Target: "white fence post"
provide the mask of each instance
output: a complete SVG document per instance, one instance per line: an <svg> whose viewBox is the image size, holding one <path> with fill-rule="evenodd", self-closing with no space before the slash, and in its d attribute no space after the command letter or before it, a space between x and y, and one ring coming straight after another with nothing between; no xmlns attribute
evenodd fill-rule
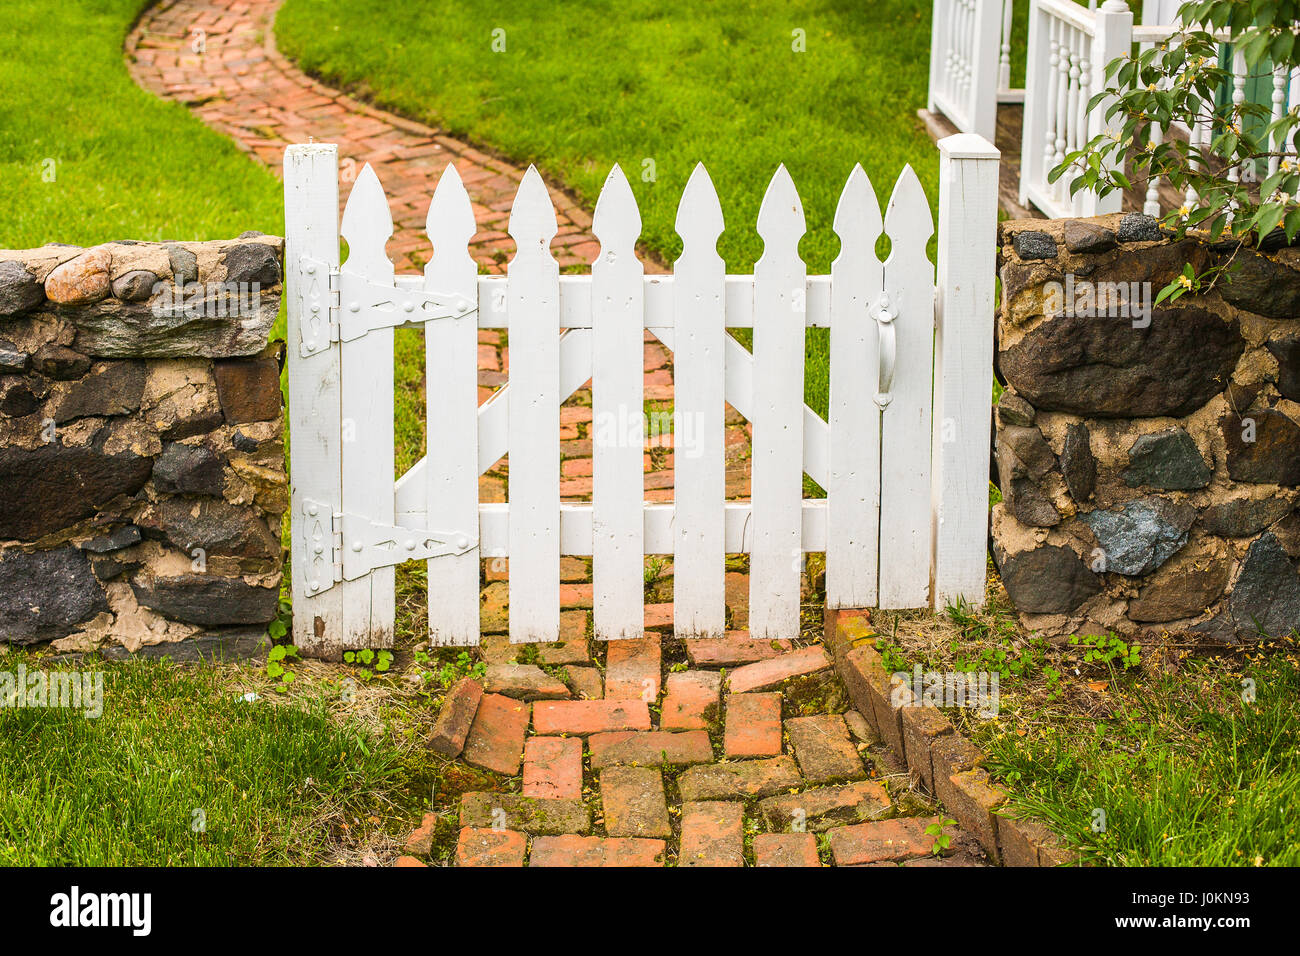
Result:
<svg viewBox="0 0 1300 956"><path fill-rule="evenodd" d="M989 503L988 465L992 404L994 297L999 151L981 137L961 133L940 140L940 179L937 264L934 412L932 424L932 595L935 609L960 599L977 606L984 601Z"/></svg>
<svg viewBox="0 0 1300 956"><path fill-rule="evenodd" d="M299 352L304 323L328 321L329 271L338 267L338 152L334 144L300 144L287 147L284 163L285 224L285 281L288 352L288 410L290 426L293 641L305 653L324 658L338 658L342 652L342 589L333 586L332 538L332 511L341 503L340 382L340 350L337 343L306 357ZM298 268L304 254L326 265L309 275ZM311 312L308 300L327 311Z"/></svg>
<svg viewBox="0 0 1300 956"><path fill-rule="evenodd" d="M1106 67L1112 60L1131 53L1134 17L1125 0L1106 0L1096 12L1095 30L1091 53L1092 90L1083 93L1089 99L1107 87ZM1082 216L1095 216L1121 211L1124 193L1118 189L1101 198L1093 191L1076 193L1073 204L1076 214ZM1087 139L1118 126L1118 120L1107 121L1106 113L1113 101L1113 97L1108 97L1089 112ZM1119 161L1122 168L1123 157Z"/></svg>

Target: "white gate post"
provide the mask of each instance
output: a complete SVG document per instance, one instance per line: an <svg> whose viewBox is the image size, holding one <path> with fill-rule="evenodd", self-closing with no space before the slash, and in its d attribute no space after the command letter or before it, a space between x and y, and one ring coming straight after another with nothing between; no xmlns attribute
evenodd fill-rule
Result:
<svg viewBox="0 0 1300 956"><path fill-rule="evenodd" d="M342 650L342 589L334 586L332 511L341 504L340 348L337 341L306 357L300 352L303 325L329 321L329 271L338 269L338 152L334 144L301 144L287 147L284 163L285 224L285 281L287 324L291 481L291 563L294 645L312 657L336 658ZM300 258L306 254L324 265L309 275L299 268ZM306 303L309 298L325 312L311 313Z"/></svg>
<svg viewBox="0 0 1300 956"><path fill-rule="evenodd" d="M1107 88L1106 67L1112 60L1131 53L1134 17L1125 0L1106 0L1096 12L1095 30L1091 54L1093 89L1082 94L1088 99ZM1073 199L1075 214L1082 216L1095 216L1121 211L1124 193L1118 189L1101 198L1093 191L1080 191ZM1088 138L1118 126L1117 120L1106 121L1106 112L1114 101L1114 97L1108 97L1088 112L1089 119ZM1119 160L1121 168L1123 164L1122 156Z"/></svg>
<svg viewBox="0 0 1300 956"><path fill-rule="evenodd" d="M932 419L932 602L937 609L960 598L975 606L984 603L989 504L988 466L991 424L995 265L1000 152L982 136L960 133L940 140L940 180L937 264L934 413Z"/></svg>

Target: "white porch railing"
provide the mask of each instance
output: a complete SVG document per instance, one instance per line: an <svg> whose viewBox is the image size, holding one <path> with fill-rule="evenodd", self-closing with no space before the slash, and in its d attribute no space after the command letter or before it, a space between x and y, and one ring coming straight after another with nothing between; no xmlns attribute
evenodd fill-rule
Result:
<svg viewBox="0 0 1300 956"><path fill-rule="evenodd" d="M1024 89L1012 89L1014 0L934 0L929 110L942 113L958 128L994 139L998 103L1023 103L1019 200L1022 206L1031 204L1050 217L1087 216L1119 211L1124 197L1117 191L1101 199L1089 191L1070 196L1071 176L1049 183L1050 171L1105 128L1105 103L1089 112L1088 101L1105 87L1105 65L1120 55L1166 41L1179 32L1178 11L1184 0L1143 0L1141 25L1135 24L1133 12L1124 0L1105 0L1098 9L1095 0L1085 6L1077 0L1030 0ZM1294 76L1279 68L1272 75L1271 114L1274 121L1300 102L1300 71ZM1238 104L1245 99L1248 76L1242 56L1234 55L1232 98ZM1161 214L1160 181L1152 176L1146 183L1142 210L1151 215ZM1208 122L1191 127L1177 126L1193 145L1206 145L1211 134ZM1266 172L1235 169L1227 172L1229 179ZM1268 174L1275 172L1279 161L1275 156L1268 165ZM1196 200L1191 190L1185 200Z"/></svg>

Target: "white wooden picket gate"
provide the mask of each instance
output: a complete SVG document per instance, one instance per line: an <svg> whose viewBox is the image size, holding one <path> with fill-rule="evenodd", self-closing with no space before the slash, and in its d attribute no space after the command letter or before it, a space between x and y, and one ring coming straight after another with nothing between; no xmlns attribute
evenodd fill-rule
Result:
<svg viewBox="0 0 1300 956"><path fill-rule="evenodd" d="M642 226L632 191L618 166L609 174L592 222L601 250L588 275L561 275L548 247L558 228L545 184L531 168L518 189L508 228L518 247L505 276L480 276L466 246L477 228L469 199L454 166L447 166L434 191L426 223L434 252L422 276L396 276L384 248L393 228L384 189L368 166L355 181L339 228L337 147L321 144L291 146L285 159L294 640L308 653L332 658L346 648L388 646L393 636L395 566L406 559L427 561L430 640L467 646L479 640L480 559L509 557L509 638L526 643L560 637L560 555L593 557L593 630L598 639L638 637L643 631L644 555L673 556L675 631L680 637L723 634L725 555L750 555L750 636L767 639L798 634L802 555L824 551L829 606L915 607L960 598L979 604L984 595L998 152L981 137L962 133L942 141L937 283L926 250L934 226L928 201L911 167L903 169L883 214L865 172L854 167L834 214L841 250L829 276L808 276L796 248L805 230L801 199L783 166L768 186L756 226L765 248L751 275L727 275L714 246L725 225L717 195L702 165L685 186L675 226L685 246L671 276L646 276L634 248ZM678 436L689 432L690 447L675 449L675 501L646 504L643 489L643 335L646 328L674 352L674 414ZM422 326L426 345L427 456L394 480L393 329ZM559 405L591 379L593 408L593 496L590 504L560 502ZM725 501L724 401L753 422L751 501ZM805 328L830 327L830 422L803 405ZM509 381L480 407L477 386L478 328L508 329ZM508 504L479 503L478 478L508 452ZM824 499L803 498L804 473L827 491ZM725 329L753 328L752 354ZM883 230L892 250L883 264L874 251ZM339 232L350 255L339 267Z"/></svg>

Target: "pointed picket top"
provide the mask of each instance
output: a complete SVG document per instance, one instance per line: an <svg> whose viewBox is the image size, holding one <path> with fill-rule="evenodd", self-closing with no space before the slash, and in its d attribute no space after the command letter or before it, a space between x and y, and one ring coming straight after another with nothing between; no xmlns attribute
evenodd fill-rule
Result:
<svg viewBox="0 0 1300 956"><path fill-rule="evenodd" d="M683 241L683 257L706 249L715 256L717 241L726 227L720 203L713 183L703 163L697 163L683 191L675 223L675 230Z"/></svg>
<svg viewBox="0 0 1300 956"><path fill-rule="evenodd" d="M368 162L355 181L346 203L339 231L348 243L348 258L343 266L353 272L372 277L380 277L393 274L394 267L385 250L386 243L393 233L393 224L390 207L381 182Z"/></svg>
<svg viewBox="0 0 1300 956"><path fill-rule="evenodd" d="M919 180L909 163L899 175L885 213L884 224L891 241L890 259L894 259L903 244L912 242L923 251L934 231L932 214L928 200Z"/></svg>
<svg viewBox="0 0 1300 956"><path fill-rule="evenodd" d="M601 244L603 253L616 252L633 252L635 244L641 233L642 223L636 201L629 183L619 165L615 164L608 175L599 197L593 214L592 231Z"/></svg>
<svg viewBox="0 0 1300 956"><path fill-rule="evenodd" d="M793 252L797 255L798 242L806 230L805 220L801 202L794 183L786 167L781 163L772 179L763 198L757 220L757 232L764 241L764 258L777 250Z"/></svg>
<svg viewBox="0 0 1300 956"><path fill-rule="evenodd" d="M879 203L869 178L859 163L855 165L847 180L838 202L833 222L833 229L841 241L841 250L835 261L842 259L848 264L853 258L868 254L874 256L875 244L881 233L883 226Z"/></svg>
<svg viewBox="0 0 1300 956"><path fill-rule="evenodd" d="M477 228L471 202L460 176L454 165L449 163L445 168L434 191L426 218L426 232L433 244L435 254L462 251L467 254L467 247ZM432 265L432 259L426 268L426 274Z"/></svg>
<svg viewBox="0 0 1300 956"><path fill-rule="evenodd" d="M512 207L508 228L508 232L515 241L519 250L516 257L536 250L548 255L550 242L559 231L554 208L545 184L535 166L530 165L523 178Z"/></svg>

